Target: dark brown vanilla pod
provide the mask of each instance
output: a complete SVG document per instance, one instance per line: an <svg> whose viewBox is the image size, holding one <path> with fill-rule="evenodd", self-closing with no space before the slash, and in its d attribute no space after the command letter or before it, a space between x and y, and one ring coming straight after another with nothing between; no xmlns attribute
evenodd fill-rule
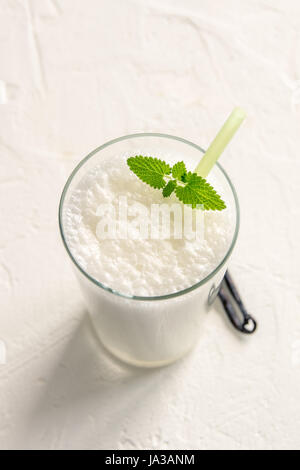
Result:
<svg viewBox="0 0 300 470"><path fill-rule="evenodd" d="M222 303L226 313L230 321L235 328L239 331L245 334L251 334L255 332L257 328L257 323L255 319L248 313L242 301L235 285L231 276L227 270L221 287L219 291L218 295ZM239 314L236 310L231 300L224 287L224 283L227 285L228 289L236 303L239 308Z"/></svg>

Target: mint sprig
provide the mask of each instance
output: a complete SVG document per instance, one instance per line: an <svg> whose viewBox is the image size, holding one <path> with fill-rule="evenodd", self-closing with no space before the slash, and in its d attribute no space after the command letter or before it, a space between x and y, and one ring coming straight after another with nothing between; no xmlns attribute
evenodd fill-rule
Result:
<svg viewBox="0 0 300 470"><path fill-rule="evenodd" d="M206 210L222 210L226 208L225 203L210 184L203 178L196 173L187 172L186 167L183 161L177 163L172 167L164 161L156 158L138 155L127 159L127 163L129 167L135 174L139 178L144 182L157 189L163 189L163 197L169 197L175 191L176 196L182 203L190 205L194 208L202 207Z"/></svg>

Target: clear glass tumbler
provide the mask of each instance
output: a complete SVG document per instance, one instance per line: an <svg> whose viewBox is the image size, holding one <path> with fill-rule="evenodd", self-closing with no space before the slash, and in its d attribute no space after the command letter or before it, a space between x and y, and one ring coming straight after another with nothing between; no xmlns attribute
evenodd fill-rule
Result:
<svg viewBox="0 0 300 470"><path fill-rule="evenodd" d="M80 162L69 177L62 193L59 210L59 224L63 243L75 269L95 330L106 349L123 361L140 367L155 367L169 364L184 356L195 344L203 328L202 322L209 307L216 297L237 238L239 227L239 207L236 192L228 176L220 165L216 164L212 172L215 179L221 184L226 202L234 208L234 212L231 243L222 261L201 281L183 290L166 295L151 297L144 297L124 294L102 284L85 271L71 253L64 230L64 208L73 190L86 172L96 165L101 164L101 158L108 157L113 160L115 156L128 152L133 155L141 153L143 149L154 154L180 154L191 168L195 167L204 151L201 147L181 138L157 133L140 133L121 137L106 143L93 151Z"/></svg>

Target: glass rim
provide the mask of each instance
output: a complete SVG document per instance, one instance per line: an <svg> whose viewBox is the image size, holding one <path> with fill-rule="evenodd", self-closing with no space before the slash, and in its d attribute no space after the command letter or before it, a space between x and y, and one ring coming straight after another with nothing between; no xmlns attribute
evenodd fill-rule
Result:
<svg viewBox="0 0 300 470"><path fill-rule="evenodd" d="M59 207L59 226L60 232L64 246L71 260L79 271L90 281L97 286L110 293L119 297L139 301L149 301L166 300L184 295L204 285L217 274L224 265L231 254L236 243L240 224L240 212L237 194L233 184L223 167L217 162L216 165L223 174L232 192L235 201L236 217L236 221L235 228L231 243L225 255L218 265L204 278L196 283L184 289L168 294L156 296L140 296L125 294L107 286L96 279L84 270L73 255L68 245L64 234L63 221L63 209L64 203L69 187L75 176L84 165L88 161L97 153L109 146L122 141L134 138L147 137L158 137L178 141L188 145L198 150L202 153L205 153L205 150L199 146L183 138L163 133L149 133L137 133L125 135L111 140L98 147L92 151L78 163L68 178L65 184L60 198Z"/></svg>

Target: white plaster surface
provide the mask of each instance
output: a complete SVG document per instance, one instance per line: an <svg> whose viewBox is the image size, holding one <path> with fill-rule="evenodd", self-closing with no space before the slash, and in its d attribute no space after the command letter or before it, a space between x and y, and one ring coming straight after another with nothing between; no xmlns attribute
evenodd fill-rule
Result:
<svg viewBox="0 0 300 470"><path fill-rule="evenodd" d="M300 4L298 0L84 0L0 0L0 422L0 449L162 449L281 449L300 448L300 256L299 252L300 224ZM149 371L127 367L107 355L93 335L81 295L59 238L57 223L58 200L66 178L81 158L95 147L112 138L137 131L159 131L184 137L206 147L234 105L244 106L249 117L221 160L237 187L242 211L242 223L239 241L231 261L231 269L249 309L259 320L259 329L253 337L239 337L228 324L217 301L206 320L206 328L195 350L183 360L167 368Z"/></svg>

